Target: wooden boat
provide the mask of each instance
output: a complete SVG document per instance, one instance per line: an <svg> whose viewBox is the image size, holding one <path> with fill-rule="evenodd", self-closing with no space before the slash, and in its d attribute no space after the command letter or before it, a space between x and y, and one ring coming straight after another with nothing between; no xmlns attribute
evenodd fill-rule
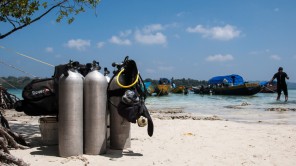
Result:
<svg viewBox="0 0 296 166"><path fill-rule="evenodd" d="M157 85L157 89L156 94L158 96L168 95L170 91L171 87L171 85Z"/></svg>
<svg viewBox="0 0 296 166"><path fill-rule="evenodd" d="M260 94L261 93L273 93L277 92L277 83L275 82L273 82L269 84L269 82L265 81L264 82L260 82L261 88Z"/></svg>
<svg viewBox="0 0 296 166"><path fill-rule="evenodd" d="M184 86L182 85L180 85L176 87L171 90L172 93L183 94L188 94L188 89Z"/></svg>
<svg viewBox="0 0 296 166"><path fill-rule="evenodd" d="M160 80L158 82L157 86L155 90L156 94L156 96L159 96L168 95L171 90L171 86L170 81L166 78L160 78Z"/></svg>
<svg viewBox="0 0 296 166"><path fill-rule="evenodd" d="M208 87L201 89L200 87L199 92L201 94L207 94L226 95L253 95L258 93L261 89L261 87L259 83L251 83L245 82L241 76L234 74L230 75L220 76L218 76L211 78L208 82L209 86L206 86Z"/></svg>
<svg viewBox="0 0 296 166"><path fill-rule="evenodd" d="M207 86L206 87L202 85L203 86L196 87L192 87L192 91L196 94L212 94L212 88Z"/></svg>
<svg viewBox="0 0 296 166"><path fill-rule="evenodd" d="M256 94L261 91L261 85L260 87L259 83L244 83L244 84L232 86L224 87L217 87L212 89L212 94L223 95L252 95Z"/></svg>
<svg viewBox="0 0 296 166"><path fill-rule="evenodd" d="M147 91L147 95L151 96L155 91L155 89L151 82L147 82L149 81L145 82L144 83Z"/></svg>

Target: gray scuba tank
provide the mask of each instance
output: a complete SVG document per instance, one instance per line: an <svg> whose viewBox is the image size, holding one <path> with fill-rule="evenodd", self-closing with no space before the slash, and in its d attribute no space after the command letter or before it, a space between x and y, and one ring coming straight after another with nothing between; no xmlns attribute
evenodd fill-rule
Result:
<svg viewBox="0 0 296 166"><path fill-rule="evenodd" d="M131 124L124 118L118 114L117 106L123 98L120 96L111 96L109 99L109 106L108 106L110 114L110 148L113 149L121 150L125 148L131 148L130 131ZM114 90L122 88L117 84L116 79L116 75L111 81L109 86L109 90Z"/></svg>
<svg viewBox="0 0 296 166"><path fill-rule="evenodd" d="M84 82L84 153L93 155L102 154L106 153L107 139L107 120L106 122L107 114L107 88L108 84L106 79L103 74L99 73L100 68L94 60L93 64L93 68L91 72L86 75Z"/></svg>
<svg viewBox="0 0 296 166"><path fill-rule="evenodd" d="M59 80L59 109L58 124L59 146L59 155L62 157L67 157L72 156L79 155L83 154L83 81L84 79L82 75L75 70L70 62L71 65L69 70L64 72L61 76Z"/></svg>
<svg viewBox="0 0 296 166"><path fill-rule="evenodd" d="M107 105L107 147L111 147L109 146L110 144L110 111L108 109L108 103ZM110 72L107 68L106 66L104 69L104 77L106 78L108 85L110 81L109 73L110 75Z"/></svg>

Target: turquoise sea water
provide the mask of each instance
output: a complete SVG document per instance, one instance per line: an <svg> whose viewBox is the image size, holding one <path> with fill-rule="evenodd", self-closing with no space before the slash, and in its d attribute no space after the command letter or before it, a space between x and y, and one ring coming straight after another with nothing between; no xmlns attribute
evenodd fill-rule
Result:
<svg viewBox="0 0 296 166"><path fill-rule="evenodd" d="M198 114L202 116L209 116L216 115L223 118L231 121L250 122L256 122L260 121L265 123L284 124L296 124L296 111L266 111L271 108L296 109L296 90L289 90L289 98L288 102L284 102L284 95L282 95L280 101L275 101L277 94L275 93L270 94L264 93L259 93L255 95L251 96L234 96L212 95L203 95L191 93L187 95L179 94L169 94L168 96L154 97L148 97L146 101L146 105L148 109L156 109L179 108L187 112L194 113ZM240 106L247 103L249 105Z"/></svg>
<svg viewBox="0 0 296 166"><path fill-rule="evenodd" d="M146 104L147 108L153 110L172 109L176 108L181 109L186 112L195 113L202 116L211 116L216 115L222 118L230 121L249 122L255 122L262 121L263 123L284 124L296 124L296 111L267 111L267 109L274 108L292 109L296 110L296 90L289 90L289 101L284 103L284 95L281 96L281 101L276 101L275 99L277 95L276 93L269 94L263 93L259 93L255 95L251 96L233 96L211 95L203 95L191 93L187 95L179 94L170 94L167 96L156 97L154 96L146 98ZM22 89L9 89L8 91L21 99ZM249 105L242 106L240 105L247 103Z"/></svg>
<svg viewBox="0 0 296 166"><path fill-rule="evenodd" d="M22 89L7 89L7 91L11 94L16 95L16 97L19 97L17 98L22 99Z"/></svg>

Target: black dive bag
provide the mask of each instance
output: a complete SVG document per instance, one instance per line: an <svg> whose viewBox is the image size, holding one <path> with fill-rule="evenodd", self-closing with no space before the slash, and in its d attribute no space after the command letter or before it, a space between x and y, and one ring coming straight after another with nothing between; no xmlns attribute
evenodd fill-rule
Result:
<svg viewBox="0 0 296 166"><path fill-rule="evenodd" d="M32 80L29 84L24 87L22 94L23 100L19 101L22 103L17 103L16 108L14 108L18 111L22 111L26 114L31 116L50 115L56 115L58 111L58 107L56 94L54 86L54 79L52 78L48 78L44 79L36 79Z"/></svg>
<svg viewBox="0 0 296 166"><path fill-rule="evenodd" d="M54 75L50 78L42 79L36 79L32 80L29 84L24 87L22 94L23 100L21 100L16 103L15 110L21 112L23 111L26 114L30 116L53 115L57 115L59 106L58 105L58 100L59 92L58 94L59 84L59 79L62 74L66 75L68 70L72 68L78 69L76 70L80 73L84 76L90 71L91 65L90 63L83 65L76 61L71 61L67 64L64 64L56 66L55 67Z"/></svg>

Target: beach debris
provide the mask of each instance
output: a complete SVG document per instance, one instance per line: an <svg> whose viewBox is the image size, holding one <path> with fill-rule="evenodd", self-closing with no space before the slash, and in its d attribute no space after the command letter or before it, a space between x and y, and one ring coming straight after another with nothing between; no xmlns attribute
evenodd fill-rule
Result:
<svg viewBox="0 0 296 166"><path fill-rule="evenodd" d="M20 99L15 96L16 95L11 94L6 90L8 89L6 89L0 85L0 108L3 109L13 109L15 106L16 102L20 100Z"/></svg>
<svg viewBox="0 0 296 166"><path fill-rule="evenodd" d="M0 165L3 164L13 164L21 166L25 166L29 165L22 160L10 154L9 150L10 148L19 149L26 149L28 148L26 143L22 137L22 136L18 134L13 132L8 128L1 126L0 127Z"/></svg>
<svg viewBox="0 0 296 166"><path fill-rule="evenodd" d="M183 109L181 108L173 108L171 109L156 110L149 110L150 113L156 113L169 114L184 113Z"/></svg>
<svg viewBox="0 0 296 166"><path fill-rule="evenodd" d="M242 106L246 106L251 105L251 104L247 102L244 102L239 105L232 105L224 106L225 108L236 109L242 109Z"/></svg>
<svg viewBox="0 0 296 166"><path fill-rule="evenodd" d="M224 106L225 108L236 109L242 109L241 105L227 105L229 106Z"/></svg>
<svg viewBox="0 0 296 166"><path fill-rule="evenodd" d="M0 165L6 165L13 164L21 166L25 166L29 165L22 160L10 154L9 149L13 148L16 149L26 149L28 148L28 144L27 144L22 136L17 133L13 132L10 128L8 122L1 112L4 110L1 110L0 113Z"/></svg>
<svg viewBox="0 0 296 166"><path fill-rule="evenodd" d="M241 102L241 106L243 106L252 105L247 102L243 102L242 104Z"/></svg>
<svg viewBox="0 0 296 166"><path fill-rule="evenodd" d="M280 108L267 108L266 111L276 111L280 112L291 111L296 111L296 108L284 108L278 107Z"/></svg>
<svg viewBox="0 0 296 166"><path fill-rule="evenodd" d="M189 136L194 136L194 134L190 132L186 133L185 133L182 135Z"/></svg>
<svg viewBox="0 0 296 166"><path fill-rule="evenodd" d="M185 120L189 119L194 120L221 120L223 119L215 115L211 116L199 116L191 113L187 113L180 109L171 109L169 110L154 110L150 111L150 112L154 118L157 118L163 120L177 120L175 119L181 120Z"/></svg>
<svg viewBox="0 0 296 166"><path fill-rule="evenodd" d="M65 164L70 161L75 160L79 160L83 162L85 164L83 165L88 165L89 163L88 159L85 157L81 155L77 155L79 156L71 156L66 158L66 159L60 162L63 164Z"/></svg>

